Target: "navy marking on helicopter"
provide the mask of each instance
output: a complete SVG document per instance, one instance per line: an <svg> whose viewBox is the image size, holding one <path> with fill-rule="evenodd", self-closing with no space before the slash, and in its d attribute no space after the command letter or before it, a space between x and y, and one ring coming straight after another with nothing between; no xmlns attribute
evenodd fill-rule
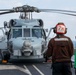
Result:
<svg viewBox="0 0 76 75"><path fill-rule="evenodd" d="M53 28L51 28L49 32L47 37L46 38L46 33L43 25L43 21L40 19L33 19L32 16L32 12L38 12L36 13L43 12L47 12L56 13L63 14L67 15L76 16L76 11L61 10L53 9L39 9L35 7L26 5L20 7L16 7L12 9L0 9L1 13L0 11L0 15L8 14L18 12L24 13L25 14L20 14L20 18L18 19L12 19L8 22L5 21L4 23L4 27L2 28L0 28L0 31L1 29L3 33L3 37L0 38L0 52L2 59L2 61L6 63L6 61L10 60L11 59L39 59L44 58L44 52L46 51L47 47L47 38L49 37L50 33Z"/></svg>

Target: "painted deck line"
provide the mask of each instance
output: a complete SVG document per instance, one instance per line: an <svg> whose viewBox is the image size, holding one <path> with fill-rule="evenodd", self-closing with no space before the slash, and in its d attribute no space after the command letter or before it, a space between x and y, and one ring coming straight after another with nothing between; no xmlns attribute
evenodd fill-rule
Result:
<svg viewBox="0 0 76 75"><path fill-rule="evenodd" d="M35 65L31 65L41 74L39 75L46 75L40 71Z"/></svg>
<svg viewBox="0 0 76 75"><path fill-rule="evenodd" d="M32 75L28 68L24 65L23 65L29 75Z"/></svg>

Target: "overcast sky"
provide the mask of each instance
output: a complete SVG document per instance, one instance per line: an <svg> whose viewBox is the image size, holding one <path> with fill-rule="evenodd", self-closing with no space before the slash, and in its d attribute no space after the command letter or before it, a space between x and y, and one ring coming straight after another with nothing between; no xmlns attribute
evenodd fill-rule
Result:
<svg viewBox="0 0 76 75"><path fill-rule="evenodd" d="M37 7L41 9L43 8L44 9L56 9L67 10L71 10L76 11L76 0L0 0L0 9L8 9L6 8L10 9L17 6L27 5L25 4ZM70 16L61 14L53 13L37 13L39 14L34 14L34 18L41 18L44 22L44 28L48 28L48 29L55 26L58 22L64 22L68 30L67 29L67 34L65 35L69 36L72 40L75 40L76 32L76 16ZM1 15L0 18L0 26L2 27L3 26L3 22L6 21L8 21L13 18L13 19L18 18L19 18L19 14L15 13L17 14L15 14ZM51 34L51 37L53 37L53 34Z"/></svg>

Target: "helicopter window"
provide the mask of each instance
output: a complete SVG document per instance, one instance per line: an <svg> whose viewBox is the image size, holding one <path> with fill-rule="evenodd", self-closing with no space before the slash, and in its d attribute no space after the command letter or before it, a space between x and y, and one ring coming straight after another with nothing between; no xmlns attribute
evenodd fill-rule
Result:
<svg viewBox="0 0 76 75"><path fill-rule="evenodd" d="M24 29L24 37L30 37L30 29Z"/></svg>
<svg viewBox="0 0 76 75"><path fill-rule="evenodd" d="M22 37L22 29L13 29L13 38L20 37Z"/></svg>
<svg viewBox="0 0 76 75"><path fill-rule="evenodd" d="M32 29L32 37L36 37L41 38L42 36L42 30L40 29Z"/></svg>

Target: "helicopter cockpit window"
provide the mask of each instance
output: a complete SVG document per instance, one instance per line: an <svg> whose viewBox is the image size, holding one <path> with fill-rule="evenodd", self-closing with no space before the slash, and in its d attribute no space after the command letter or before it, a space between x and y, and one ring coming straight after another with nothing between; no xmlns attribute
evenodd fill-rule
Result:
<svg viewBox="0 0 76 75"><path fill-rule="evenodd" d="M30 29L24 29L24 37L30 37Z"/></svg>
<svg viewBox="0 0 76 75"><path fill-rule="evenodd" d="M13 38L20 37L22 37L22 29L13 29Z"/></svg>
<svg viewBox="0 0 76 75"><path fill-rule="evenodd" d="M41 38L42 36L42 30L40 29L32 29L32 37L36 37Z"/></svg>

